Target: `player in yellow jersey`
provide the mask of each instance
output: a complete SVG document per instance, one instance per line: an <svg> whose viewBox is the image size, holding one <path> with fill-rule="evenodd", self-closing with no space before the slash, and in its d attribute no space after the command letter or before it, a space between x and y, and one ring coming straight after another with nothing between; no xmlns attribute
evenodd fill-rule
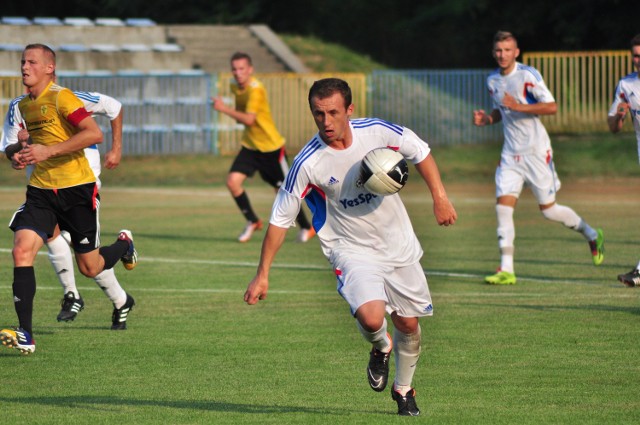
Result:
<svg viewBox="0 0 640 425"><path fill-rule="evenodd" d="M78 267L81 273L88 277L94 277L105 269L112 268L120 259L128 270L136 266L137 258L130 230L121 230L116 242L109 246L100 247L99 207L100 201L95 176L83 152L84 148L102 142L102 132L81 101L69 90L55 84L55 52L44 44L31 44L26 46L22 54L21 65L22 80L28 94L19 103L19 109L27 127L17 137L23 148L12 160L14 168L21 169L28 165L35 165L27 186L26 201L11 218L10 227L14 232L13 260L14 264L13 299L20 327L0 330L0 340L3 345L16 348L24 354L34 353L35 347L32 329L33 303L36 287L34 260L38 251L53 234L56 226L70 234Z"/></svg>
<svg viewBox="0 0 640 425"><path fill-rule="evenodd" d="M273 120L265 89L262 83L254 77L251 57L247 53L238 52L231 56L231 68L235 81L230 87L235 96L235 109L226 105L220 97L213 99L213 108L245 125L241 150L232 165L226 181L227 187L247 221L247 225L239 237L239 242L248 242L256 230L262 229L263 224L254 211L242 183L249 177L252 177L258 170L262 179L277 190L283 182L288 169L288 164L284 146L286 140L278 131ZM297 238L298 242L307 242L315 233L304 212L300 211L296 221L301 228Z"/></svg>

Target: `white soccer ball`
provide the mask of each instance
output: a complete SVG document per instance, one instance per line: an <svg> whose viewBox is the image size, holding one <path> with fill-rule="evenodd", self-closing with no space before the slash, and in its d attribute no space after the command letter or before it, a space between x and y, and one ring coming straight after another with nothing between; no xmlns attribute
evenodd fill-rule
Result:
<svg viewBox="0 0 640 425"><path fill-rule="evenodd" d="M379 195L388 195L397 193L404 186L407 181L409 173L408 164L402 155L393 149L384 147L386 148L376 148L367 153L361 162L359 182L370 192Z"/></svg>

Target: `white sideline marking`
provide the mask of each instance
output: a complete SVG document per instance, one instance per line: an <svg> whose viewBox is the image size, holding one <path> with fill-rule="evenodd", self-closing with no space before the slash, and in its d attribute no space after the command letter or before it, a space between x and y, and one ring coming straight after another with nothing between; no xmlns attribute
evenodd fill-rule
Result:
<svg viewBox="0 0 640 425"><path fill-rule="evenodd" d="M150 257L139 257L139 262L176 263L185 264L225 266L256 268L259 264L256 262L247 262L215 260L182 259ZM582 281L547 278L518 277L518 281L522 282L543 283L554 283L576 285L600 285L608 283L600 280L580 280ZM423 270L427 276L436 276L477 280L482 283L485 276L476 274L435 271ZM320 266L311 264L307 265L280 263L274 263L271 267L276 269L309 270L331 270L328 264ZM243 292L243 290L211 289L147 289L147 291L168 292L176 291L179 292L230 292ZM486 295L491 296L538 296L533 294L527 295L520 293L506 294L486 293L479 293L474 295L482 296ZM270 290L270 293L326 293L322 291L284 291ZM11 253L12 249L0 248L0 253ZM38 255L48 255L45 251L39 251ZM38 286L39 289L55 289L50 287L44 287Z"/></svg>

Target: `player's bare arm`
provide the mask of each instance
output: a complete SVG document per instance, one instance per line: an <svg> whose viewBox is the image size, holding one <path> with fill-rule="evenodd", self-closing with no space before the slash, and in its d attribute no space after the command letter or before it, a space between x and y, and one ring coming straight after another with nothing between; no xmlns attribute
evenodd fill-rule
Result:
<svg viewBox="0 0 640 425"><path fill-rule="evenodd" d="M110 121L112 137L112 147L105 155L105 160L104 164L107 169L115 169L119 164L121 160L122 150L122 140L123 118L123 108L121 108L117 117Z"/></svg>
<svg viewBox="0 0 640 425"><path fill-rule="evenodd" d="M449 199L444 188L436 162L431 152L425 159L416 165L417 170L427 184L431 193L433 201L433 208L434 214L439 225L449 226L454 224L457 219L457 213Z"/></svg>
<svg viewBox="0 0 640 425"><path fill-rule="evenodd" d="M247 113L239 111L231 107L227 106L224 102L222 98L218 97L212 99L214 109L224 114L229 116L234 119L238 122L246 126L251 126L255 124L256 118L256 114L252 113Z"/></svg>
<svg viewBox="0 0 640 425"><path fill-rule="evenodd" d="M629 110L629 104L623 102L618 105L618 108L615 115L611 116L608 116L607 120L609 128L612 133L618 133L623 128L624 122L625 117Z"/></svg>
<svg viewBox="0 0 640 425"><path fill-rule="evenodd" d="M66 154L81 150L94 144L102 143L103 138L101 130L95 120L91 117L87 117L78 124L79 131L66 141L53 145L47 146L39 144L32 144L25 147L21 152L24 160L29 164L35 164L46 160L49 158Z"/></svg>
<svg viewBox="0 0 640 425"><path fill-rule="evenodd" d="M554 115L557 111L557 104L554 102L527 104L519 103L513 96L506 92L502 101L502 105L513 111L518 112L536 115Z"/></svg>
<svg viewBox="0 0 640 425"><path fill-rule="evenodd" d="M485 126L494 124L500 122L502 118L500 111L497 109L492 110L488 115L484 110L473 110L473 124L476 126Z"/></svg>
<svg viewBox="0 0 640 425"><path fill-rule="evenodd" d="M270 269L276 255L283 243L286 235L287 229L269 224L262 247L260 261L256 275L249 284L244 295L244 301L250 305L254 305L260 300L266 299L269 285L268 279Z"/></svg>

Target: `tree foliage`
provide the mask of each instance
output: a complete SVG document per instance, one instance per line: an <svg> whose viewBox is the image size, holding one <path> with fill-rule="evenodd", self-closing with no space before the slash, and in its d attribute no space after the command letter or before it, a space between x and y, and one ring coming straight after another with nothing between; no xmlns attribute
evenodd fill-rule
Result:
<svg viewBox="0 0 640 425"><path fill-rule="evenodd" d="M506 2L497 0L376 0L326 0L322 2L305 2L298 0L247 0L240 2L232 0L157 0L152 3L140 0L97 0L92 2L45 3L29 0L19 3L11 2L3 6L3 16L23 16L26 10L37 10L37 16L148 17L165 24L240 24L265 23L277 32L314 36L324 40L345 45L389 66L401 68L461 68L493 66L491 55L491 38L498 29L511 30L517 37L522 51L627 49L630 38L640 29L635 24L637 13L637 2L633 0L547 0Z"/></svg>

